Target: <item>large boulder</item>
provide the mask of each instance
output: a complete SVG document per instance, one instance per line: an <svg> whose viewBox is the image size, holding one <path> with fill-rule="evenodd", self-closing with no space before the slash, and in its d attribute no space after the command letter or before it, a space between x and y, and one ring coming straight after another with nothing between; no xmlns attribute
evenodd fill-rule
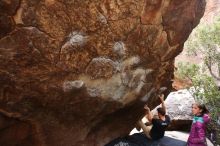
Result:
<svg viewBox="0 0 220 146"><path fill-rule="evenodd" d="M167 106L167 113L171 118L172 120L170 125L168 128L168 130L177 130L186 131L190 131L191 126L193 117L192 112L192 104L195 103L195 100L192 95L192 94L193 93L186 89L185 89L170 93L165 102Z"/></svg>
<svg viewBox="0 0 220 146"><path fill-rule="evenodd" d="M182 51L184 42L188 37L192 30L199 22L204 13L205 5L205 0L119 0L115 1L111 0L67 0L1 0L0 5L0 112L1 129L0 136L0 145L16 145L49 146L68 146L93 145L100 146L119 136L127 135L134 126L135 122L144 114L143 105L147 102L151 108L155 107L159 102L156 97L161 87L166 87L165 95L170 93L174 68L174 58ZM20 131L18 138L14 131Z"/></svg>

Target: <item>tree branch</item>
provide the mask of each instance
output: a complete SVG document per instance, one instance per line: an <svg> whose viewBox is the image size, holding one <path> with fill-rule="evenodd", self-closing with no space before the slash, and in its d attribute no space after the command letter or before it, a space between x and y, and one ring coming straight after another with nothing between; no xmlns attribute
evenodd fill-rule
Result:
<svg viewBox="0 0 220 146"><path fill-rule="evenodd" d="M207 66L210 73L212 77L213 77L217 80L220 81L220 77L219 77L213 73L212 68L211 61L207 62L209 61L205 61L206 66Z"/></svg>

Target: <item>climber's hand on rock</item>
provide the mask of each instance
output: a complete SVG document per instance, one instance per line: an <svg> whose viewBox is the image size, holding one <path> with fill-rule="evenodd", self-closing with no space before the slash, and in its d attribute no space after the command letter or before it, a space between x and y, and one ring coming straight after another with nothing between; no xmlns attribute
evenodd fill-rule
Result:
<svg viewBox="0 0 220 146"><path fill-rule="evenodd" d="M147 109L145 110L150 111L150 108L146 105L145 104L144 109Z"/></svg>
<svg viewBox="0 0 220 146"><path fill-rule="evenodd" d="M164 102L164 94L160 94L162 95L159 95L160 101L163 102Z"/></svg>

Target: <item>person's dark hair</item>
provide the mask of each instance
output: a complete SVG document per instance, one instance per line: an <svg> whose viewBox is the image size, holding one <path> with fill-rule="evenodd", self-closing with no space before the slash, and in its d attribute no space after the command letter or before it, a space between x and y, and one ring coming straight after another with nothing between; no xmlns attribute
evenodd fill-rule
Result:
<svg viewBox="0 0 220 146"><path fill-rule="evenodd" d="M164 109L160 107L158 108L157 109L158 113L159 113L163 116L165 116L166 113Z"/></svg>
<svg viewBox="0 0 220 146"><path fill-rule="evenodd" d="M204 104L196 103L195 103L198 107L198 108L202 110L202 114L201 112L202 115L210 113L209 112L209 111Z"/></svg>

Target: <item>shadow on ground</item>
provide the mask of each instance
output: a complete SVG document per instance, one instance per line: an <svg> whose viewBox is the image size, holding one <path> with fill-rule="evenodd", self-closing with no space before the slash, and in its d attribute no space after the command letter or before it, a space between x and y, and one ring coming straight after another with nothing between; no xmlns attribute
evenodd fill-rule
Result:
<svg viewBox="0 0 220 146"><path fill-rule="evenodd" d="M135 133L135 134L121 138L118 138L105 145L106 146L186 146L186 142L166 136L165 136L161 139L157 141L153 141L148 139L143 133Z"/></svg>

